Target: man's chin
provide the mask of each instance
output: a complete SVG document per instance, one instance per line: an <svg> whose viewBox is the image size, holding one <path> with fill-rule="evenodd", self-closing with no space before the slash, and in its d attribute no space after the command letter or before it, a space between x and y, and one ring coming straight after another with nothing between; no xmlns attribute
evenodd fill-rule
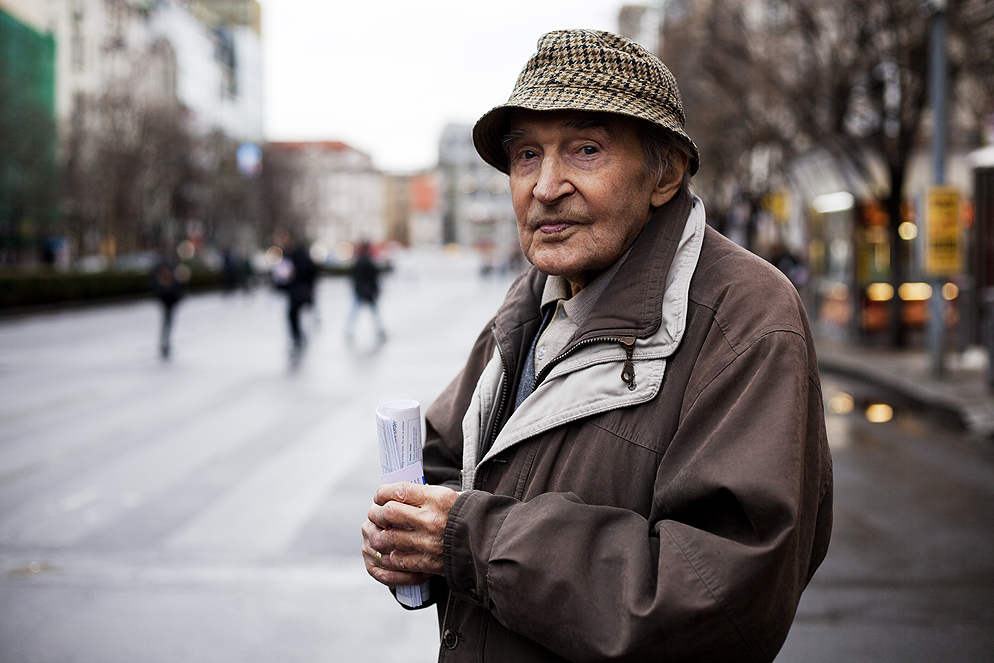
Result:
<svg viewBox="0 0 994 663"><path fill-rule="evenodd" d="M541 272L550 276L561 276L566 277L570 274L576 271L574 266L570 261L554 255L541 255L529 257L529 261Z"/></svg>
<svg viewBox="0 0 994 663"><path fill-rule="evenodd" d="M573 263L567 261L538 258L530 261L539 271L548 276L557 276L562 277L571 282L576 281L578 276L585 272L581 269L577 269Z"/></svg>

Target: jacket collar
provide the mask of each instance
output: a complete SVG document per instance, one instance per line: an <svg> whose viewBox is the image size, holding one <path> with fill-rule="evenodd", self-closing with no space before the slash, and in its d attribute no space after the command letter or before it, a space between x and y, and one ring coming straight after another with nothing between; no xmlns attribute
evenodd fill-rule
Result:
<svg viewBox="0 0 994 663"><path fill-rule="evenodd" d="M654 212L631 248L626 260L600 296L602 300L611 302L611 306L597 306L591 311L569 344L600 336L633 336L643 339L650 337L658 330L667 277L694 203L694 197L682 190L675 197ZM540 304L546 276L531 266L511 287L506 300L497 313L495 321L497 337L505 348L516 347L514 343L503 343L518 330L540 319Z"/></svg>
<svg viewBox="0 0 994 663"><path fill-rule="evenodd" d="M561 353L562 360L550 365L551 371L528 399L512 412L494 403L504 400L520 378L522 359L539 326L541 296L546 277L532 267L512 285L504 304L499 310L493 327L500 357L493 357L478 382L472 405L463 421L464 445L464 487L472 486L477 466L486 460L529 437L559 425L597 412L643 403L656 396L661 386L668 358L681 342L687 319L689 285L696 268L705 232L705 214L701 200L682 194L656 212L634 244L625 263L601 296L604 306L597 306ZM617 369L627 359L635 362L638 383L623 380ZM589 339L617 342L591 343L583 351L570 354L577 345ZM482 444L481 434L489 438L493 430L499 431L491 448ZM633 347L621 343L623 337L639 337ZM488 415L486 426L480 425Z"/></svg>
<svg viewBox="0 0 994 663"><path fill-rule="evenodd" d="M631 335L643 339L655 333L660 325L660 316L667 277L686 225L694 201L690 194L681 189L673 199L655 211L632 247L627 259L600 297L604 300L611 302L610 306L597 306L574 336L575 342L597 336Z"/></svg>

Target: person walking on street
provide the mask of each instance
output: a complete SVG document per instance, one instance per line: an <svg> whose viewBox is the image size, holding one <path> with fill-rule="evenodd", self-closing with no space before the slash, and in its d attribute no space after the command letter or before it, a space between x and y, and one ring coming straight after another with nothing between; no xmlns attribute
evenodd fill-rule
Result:
<svg viewBox="0 0 994 663"><path fill-rule="evenodd" d="M313 307L315 282L317 277L317 267L311 257L306 244L288 232L284 232L282 243L285 247L284 258L274 271L278 287L286 290L288 301L287 315L292 344L291 355L294 359L299 359L306 344L306 337L301 326L301 311L306 306Z"/></svg>
<svg viewBox="0 0 994 663"><path fill-rule="evenodd" d="M427 583L438 611L440 662L685 661L773 661L788 635L802 592L827 553L832 524L832 473L814 343L797 289L776 268L708 227L703 202L689 188L701 158L688 133L677 83L660 60L630 40L606 32L565 29L543 35L507 101L484 114L473 129L475 147L485 161L508 175L520 243L531 267L512 284L503 303L478 337L463 369L425 412L424 478L427 484L391 483L377 488L362 528L362 554L368 574L389 587Z"/></svg>
<svg viewBox="0 0 994 663"><path fill-rule="evenodd" d="M350 271L354 295L353 304L346 325L346 340L350 345L353 340L356 322L361 309L366 307L370 309L379 343L386 341L386 332L380 317L377 304L380 292L379 280L380 276L380 269L372 260L370 245L364 241L358 245L356 259Z"/></svg>
<svg viewBox="0 0 994 663"><path fill-rule="evenodd" d="M180 266L176 266L166 259L162 259L156 265L152 274L152 291L154 296L158 298L162 306L162 313L159 339L160 357L164 360L169 359L171 351L171 333L175 306L182 298L184 294L183 281Z"/></svg>

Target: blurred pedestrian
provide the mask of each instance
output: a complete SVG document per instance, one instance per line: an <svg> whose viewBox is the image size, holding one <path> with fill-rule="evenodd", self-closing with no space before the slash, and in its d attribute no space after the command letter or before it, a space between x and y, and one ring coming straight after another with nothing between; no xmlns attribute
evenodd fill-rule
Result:
<svg viewBox="0 0 994 663"><path fill-rule="evenodd" d="M226 295L232 293L237 289L248 290L248 285L250 270L247 260L241 252L230 247L226 247L223 253L222 260L222 271L223 291Z"/></svg>
<svg viewBox="0 0 994 663"><path fill-rule="evenodd" d="M473 128L474 145L485 162L508 175L520 244L531 267L512 284L503 303L478 337L463 369L425 413L424 484L391 482L377 488L364 525L362 552L368 574L387 586L429 583L440 626L440 660L526 663L576 661L773 661L787 636L803 590L826 555L831 531L832 474L813 339L799 294L776 268L709 228L703 201L690 190L690 177L698 170L699 152L686 132L682 102L672 73L652 54L629 39L601 31L562 30L543 35L507 101L484 114Z"/></svg>
<svg viewBox="0 0 994 663"><path fill-rule="evenodd" d="M294 358L300 358L306 343L306 338L301 325L301 312L304 307L314 307L314 288L317 275L317 267L311 257L305 242L288 232L283 234L284 258L274 269L274 279L279 287L286 291L288 300L287 314L292 345L291 353Z"/></svg>
<svg viewBox="0 0 994 663"><path fill-rule="evenodd" d="M380 291L379 281L380 275L380 268L373 262L370 246L366 241L358 245L355 261L350 271L354 295L353 305L346 323L346 339L348 343L352 343L356 324L361 309L366 307L370 309L378 340L382 344L386 339L386 333L380 317L377 304Z"/></svg>
<svg viewBox="0 0 994 663"><path fill-rule="evenodd" d="M158 262L153 271L152 278L152 291L162 304L162 315L160 333L160 356L164 360L169 358L171 350L171 333L175 306L182 298L184 294L184 282L182 265L176 265L164 258Z"/></svg>

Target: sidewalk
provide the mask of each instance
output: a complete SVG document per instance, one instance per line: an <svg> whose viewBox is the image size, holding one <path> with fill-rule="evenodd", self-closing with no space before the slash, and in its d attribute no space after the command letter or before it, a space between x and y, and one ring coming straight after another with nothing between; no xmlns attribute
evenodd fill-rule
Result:
<svg viewBox="0 0 994 663"><path fill-rule="evenodd" d="M950 353L946 358L945 373L941 379L932 375L929 353L925 350L900 350L850 345L816 333L816 344L820 369L823 373L843 375L887 389L924 407L955 415L969 432L983 437L994 438L994 390L986 384L986 352L979 348L973 348L965 353Z"/></svg>

